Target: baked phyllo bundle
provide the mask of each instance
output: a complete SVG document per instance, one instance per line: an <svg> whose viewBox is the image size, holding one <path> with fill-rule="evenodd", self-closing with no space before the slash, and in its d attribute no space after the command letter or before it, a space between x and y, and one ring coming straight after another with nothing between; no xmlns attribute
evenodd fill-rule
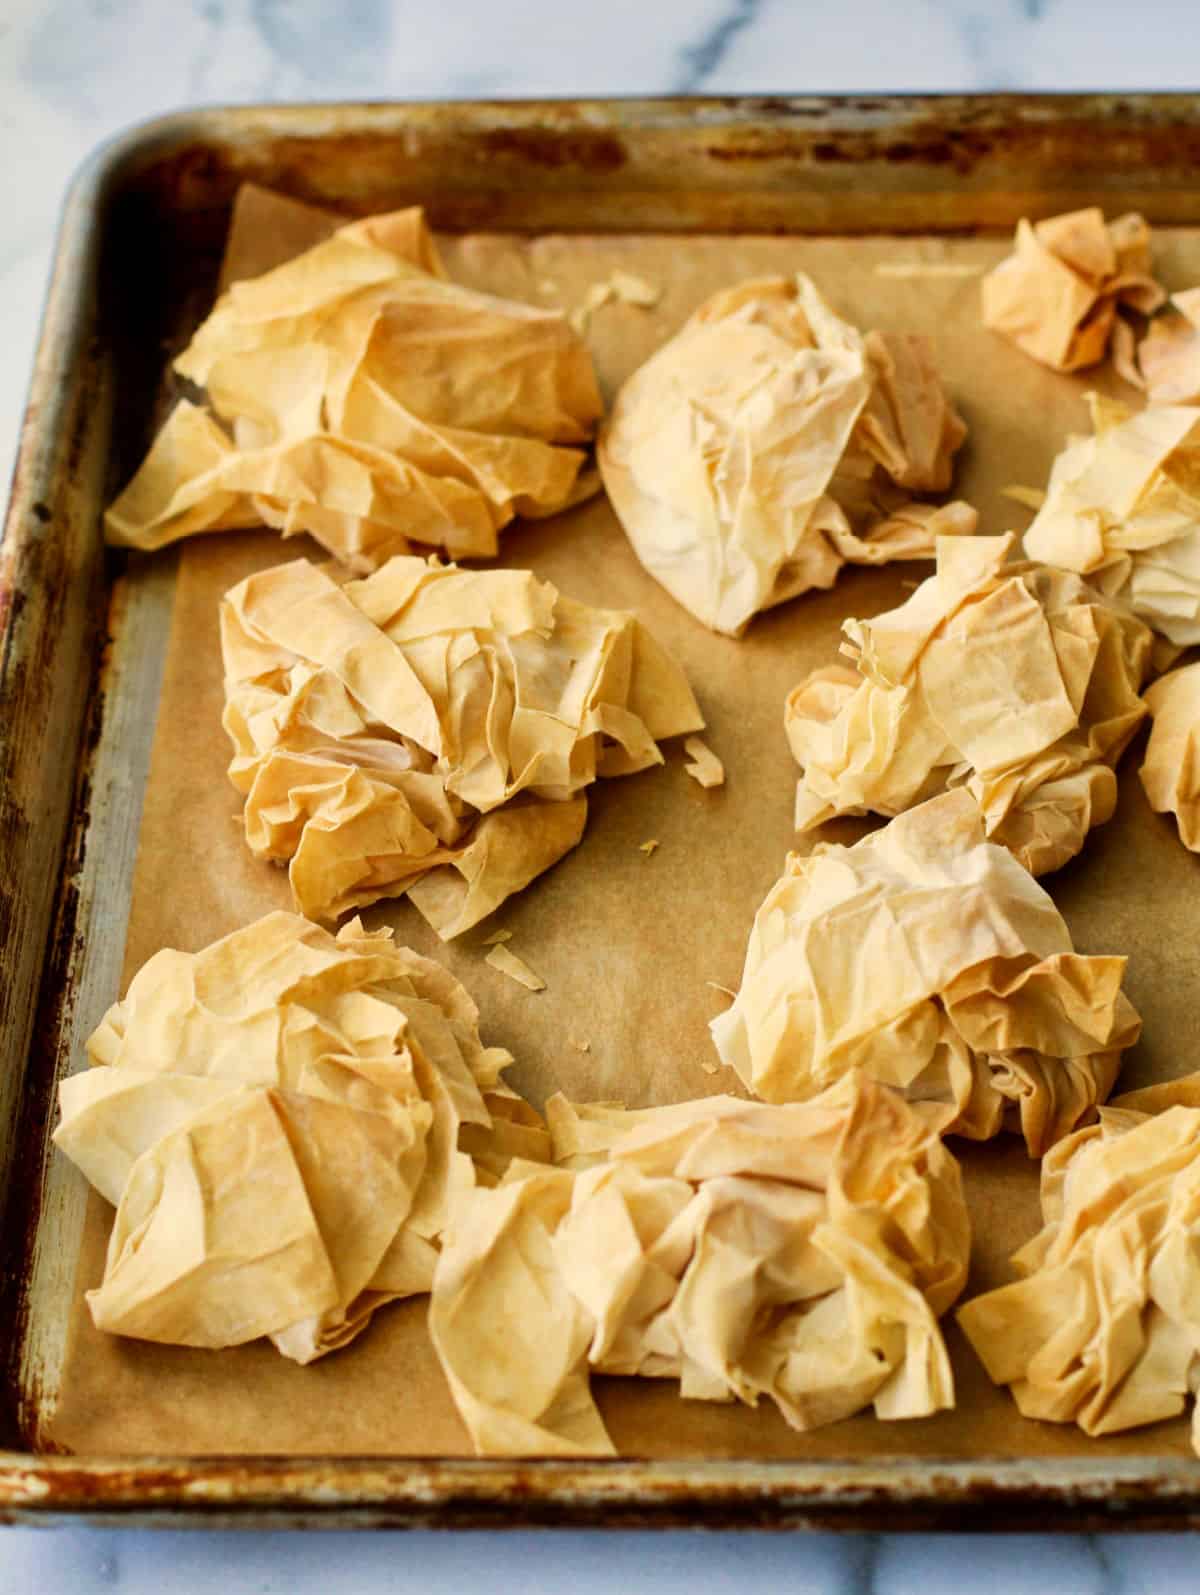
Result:
<svg viewBox="0 0 1200 1595"><path fill-rule="evenodd" d="M938 1321L964 1288L971 1237L958 1166L928 1125L896 1096L856 1073L807 1104L778 1107L721 1097L630 1113L612 1105L575 1108L558 1097L546 1106L558 1168L514 1161L497 1186L461 1197L438 1264L430 1307L431 1337L476 1450L481 1455L611 1455L615 1451L590 1389L590 1372L677 1379L684 1399L774 1403L790 1425L804 1431L848 1417L870 1405L885 1420L924 1416L954 1404L953 1376Z"/></svg>
<svg viewBox="0 0 1200 1595"><path fill-rule="evenodd" d="M586 819L585 789L596 777L626 775L664 762L657 740L700 731L704 722L683 673L632 614L579 604L523 570L470 571L399 555L370 577L340 584L330 570L299 561L249 577L224 596L221 613L226 730L235 748L229 776L244 796L245 839L256 857L287 862L296 907L323 921L386 897L408 896L444 940L475 925L581 841Z"/></svg>
<svg viewBox="0 0 1200 1595"><path fill-rule="evenodd" d="M1200 405L1152 405L1136 412L1117 402L1089 394L1093 436L1073 436L1053 463L1044 501L1023 539L1029 557L1087 576L1092 585L1123 602L1172 643L1185 647L1200 641Z"/></svg>
<svg viewBox="0 0 1200 1595"><path fill-rule="evenodd" d="M755 1094L772 1102L807 1101L859 1067L905 1096L941 1130L981 1140L1018 1128L1032 1157L1041 1156L1108 1097L1124 1051L1138 1039L1141 1021L1121 988L1127 959L1075 953L1068 928L1046 892L1006 849L987 842L977 802L961 788L919 805L852 847L820 845L807 857L789 856L784 875L771 889L755 917L736 1000L710 1027L719 1055Z"/></svg>
<svg viewBox="0 0 1200 1595"><path fill-rule="evenodd" d="M1182 1414L1200 1373L1200 1255L1195 1244L1200 1203L1200 1077L1192 1077L1121 1097L1100 1112L1100 1122L1065 1139L1047 1157L1040 1172L1044 1228L1011 1259L1021 1279L970 1300L958 1312L959 1322L994 1383L1008 1385L1021 1413L1032 1419L1076 1423L1090 1436L1113 1434ZM1200 1407L1193 1407L1192 1444L1200 1454Z"/></svg>
<svg viewBox="0 0 1200 1595"><path fill-rule="evenodd" d="M1117 800L1114 767L1147 712L1138 694L1151 668L1152 633L1121 604L1107 599L1074 574L1027 563L1005 563L1015 538L938 539L936 571L902 605L869 621L847 620L843 649L855 666L834 665L813 671L786 699L785 730L800 771L794 823L804 832L837 815L896 814L949 787L965 786L978 802L988 839L1005 846L1035 875L1056 869L1080 851L1090 828L1111 818Z"/></svg>
<svg viewBox="0 0 1200 1595"><path fill-rule="evenodd" d="M983 325L1009 337L1028 355L1052 369L1067 372L1094 365L1104 359L1111 341L1124 362L1132 356L1133 331L1118 313L1124 306L1147 315L1164 303L1167 294L1151 274L1150 229L1140 214L1128 213L1107 224L1100 208L1093 207L1032 223L1023 218L1017 225L1014 252L982 280Z"/></svg>
<svg viewBox="0 0 1200 1595"><path fill-rule="evenodd" d="M1191 851L1200 852L1200 662L1173 671L1154 682L1144 696L1153 720L1140 775L1141 782L1153 810L1175 815L1181 840Z"/></svg>
<svg viewBox="0 0 1200 1595"><path fill-rule="evenodd" d="M364 1329L376 1309L395 1299L429 1290L450 1207L460 1192L495 1180L514 1154L528 1161L550 1152L541 1118L500 1081L512 1055L480 1041L476 1005L448 971L353 920L336 937L298 916L277 911L193 954L165 948L146 963L88 1041L90 1068L62 1082L56 1142L116 1211L102 1281L86 1298L97 1328L141 1339L206 1348L232 1347L267 1335L284 1355L304 1363L347 1344Z"/></svg>
<svg viewBox="0 0 1200 1595"><path fill-rule="evenodd" d="M1138 377L1150 404L1200 405L1200 286L1171 296L1171 303L1176 309L1155 317L1137 349Z"/></svg>
<svg viewBox="0 0 1200 1595"><path fill-rule="evenodd" d="M814 588L830 588L844 564L930 557L935 533L972 532L977 518L966 504L914 504L911 493L941 493L950 486L953 458L966 430L942 389L928 338L871 331L866 337L830 309L807 276L753 279L710 298L622 387L602 433L597 455L608 494L642 565L708 628L737 636L757 613Z"/></svg>
<svg viewBox="0 0 1200 1595"><path fill-rule="evenodd" d="M517 515L548 516L596 490L585 451L603 411L590 355L562 312L497 298L449 282L419 208L354 221L284 265L229 287L173 366L176 373L205 391L211 412L184 398L173 410L135 477L106 513L106 536L113 543L151 550L195 533L267 525L287 536L306 531L336 557L362 573L416 544L442 549L452 558L495 556L498 532Z"/></svg>

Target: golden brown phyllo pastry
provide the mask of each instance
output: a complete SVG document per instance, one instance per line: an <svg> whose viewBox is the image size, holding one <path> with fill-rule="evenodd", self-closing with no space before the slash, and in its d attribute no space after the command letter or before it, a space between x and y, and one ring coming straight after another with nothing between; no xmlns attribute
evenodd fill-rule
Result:
<svg viewBox="0 0 1200 1595"><path fill-rule="evenodd" d="M1146 390L1147 401L1152 404L1200 405L1200 286L1171 296L1175 311L1155 317L1137 351L1138 375Z"/></svg>
<svg viewBox="0 0 1200 1595"><path fill-rule="evenodd" d="M259 858L287 861L296 907L312 918L327 919L385 897L407 895L445 940L477 923L580 842L586 819L585 788L599 776L627 775L663 761L656 739L699 731L704 723L683 673L630 613L588 608L524 571L468 571L399 555L369 578L340 585L328 571L300 561L250 577L225 596L221 614L226 702L224 724L236 750L229 776L246 798L244 820L247 843Z"/></svg>
<svg viewBox="0 0 1200 1595"><path fill-rule="evenodd" d="M1016 228L1015 252L989 273L982 283L983 325L1009 336L1026 354L1057 371L1072 371L1098 363L1105 356L1110 342L1124 325L1127 351L1132 352L1132 333L1117 315L1122 305L1147 314L1160 307L1167 295L1151 274L1149 227L1141 216L1131 212L1106 225L1101 209L1093 207L1031 223L1023 218Z"/></svg>
<svg viewBox="0 0 1200 1595"><path fill-rule="evenodd" d="M1193 1077L1129 1094L1102 1110L1099 1124L1079 1131L1056 1147L1042 1165L1041 1192L1044 1228L1011 1259L1021 1279L965 1303L957 1317L994 1382L1009 1385L1021 1413L1034 1419L1077 1423L1089 1436L1114 1433L1179 1415L1194 1390L1200 1350L1200 1265L1194 1240L1200 1196L1200 1077ZM1192 1445L1200 1453L1200 1407L1193 1409Z"/></svg>
<svg viewBox="0 0 1200 1595"><path fill-rule="evenodd" d="M134 479L106 513L106 536L112 542L151 550L195 533L265 524L289 535L306 531L338 558L365 572L415 543L445 550L451 558L495 555L498 531L517 515L549 515L595 489L579 478L602 408L589 353L562 313L496 298L449 282L418 208L351 222L295 259L227 289L173 369L206 392L213 415L185 399L175 407Z"/></svg>
<svg viewBox="0 0 1200 1595"><path fill-rule="evenodd" d="M797 790L796 827L803 832L838 814L897 813L948 787L964 785L978 801L988 838L1007 847L1035 875L1056 869L1080 851L1090 827L1110 819L1117 799L1114 766L1147 712L1138 694L1150 668L1152 633L1126 610L1066 571L1004 562L1015 538L939 539L937 571L899 607L872 620L843 623L854 668L836 665L815 670L788 696L784 727L802 773Z"/></svg>
<svg viewBox="0 0 1200 1595"><path fill-rule="evenodd" d="M712 297L622 387L601 437L598 458L607 491L640 561L682 605L715 631L738 636L756 613L814 588L829 588L846 561L872 564L931 555L935 532L972 532L977 518L969 506L914 504L911 492L941 492L950 485L953 458L966 429L942 390L927 338L872 332L865 337L831 310L806 276L754 279Z"/></svg>
<svg viewBox="0 0 1200 1595"><path fill-rule="evenodd" d="M499 1080L512 1056L480 1042L475 1004L447 971L354 920L335 937L298 916L275 912L194 954L163 949L142 968L87 1043L92 1068L63 1081L57 1143L116 1210L103 1281L86 1298L98 1328L138 1338L201 1347L227 1347L268 1335L284 1355L305 1363L352 1340L387 1301L429 1290L442 1233L456 1193L493 1180L512 1155L545 1156L550 1146L539 1118Z"/></svg>
<svg viewBox="0 0 1200 1595"><path fill-rule="evenodd" d="M1154 682L1144 696L1154 721L1139 778L1155 812L1175 814L1182 842L1193 852L1200 851L1200 662L1174 671Z"/></svg>
<svg viewBox="0 0 1200 1595"><path fill-rule="evenodd" d="M894 1094L855 1074L810 1103L779 1108L725 1097L631 1112L610 1106L573 1108L559 1097L547 1106L558 1168L514 1161L497 1187L463 1196L437 1270L430 1309L430 1331L460 1412L479 1454L610 1455L615 1450L590 1392L589 1371L678 1379L684 1398L750 1403L766 1395L797 1430L834 1422L872 1404L881 1418L919 1417L954 1404L953 1378L937 1319L959 1295L966 1277L970 1230L957 1165L929 1127Z"/></svg>
<svg viewBox="0 0 1200 1595"><path fill-rule="evenodd" d="M1134 413L1118 402L1088 395L1094 435L1072 437L1053 463L1044 503L1024 536L1027 555L1088 577L1091 585L1124 602L1156 631L1181 647L1200 642L1200 405L1154 405Z"/></svg>
<svg viewBox="0 0 1200 1595"><path fill-rule="evenodd" d="M855 1067L900 1090L943 1130L981 1140L1018 1125L1031 1156L1040 1156L1109 1095L1124 1051L1139 1037L1140 1019L1121 989L1125 958L1079 955L1050 897L1008 851L985 841L981 815L971 794L957 789L906 812L853 847L819 846L806 858L792 857L755 917L736 1001L710 1025L719 1054L756 1094L774 1102L808 1100Z"/></svg>

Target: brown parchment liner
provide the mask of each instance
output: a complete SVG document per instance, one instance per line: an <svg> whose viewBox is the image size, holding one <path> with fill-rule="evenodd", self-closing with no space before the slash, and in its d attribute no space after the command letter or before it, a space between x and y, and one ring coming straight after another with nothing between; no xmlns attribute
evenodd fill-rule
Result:
<svg viewBox="0 0 1200 1595"><path fill-rule="evenodd" d="M755 620L741 642L712 635L641 570L603 497L553 520L510 528L501 555L585 602L632 608L687 670L709 724L704 737L726 767L726 785L706 792L685 774L683 748L669 748L666 767L594 786L583 845L458 943L443 946L410 905L381 905L364 919L395 924L401 940L447 965L479 1002L484 1040L515 1052L511 1082L539 1103L557 1087L579 1101L621 1097L632 1107L735 1089L736 1077L716 1064L706 1025L726 1000L705 981L736 989L750 924L788 849L858 838L873 822L839 821L804 839L791 831L795 771L782 729L783 699L799 677L836 654L841 618L893 608L930 565L846 571L832 592L812 594ZM896 275L896 263L949 261L986 270L1008 252L1009 239L854 239L481 236L441 240L451 276L471 286L572 309L614 269L628 269L663 289L653 309L612 301L594 310L586 328L606 397L708 294L750 275L808 270L839 312L858 324L930 333L947 387L971 427L953 490L981 509L981 530L1024 529L1031 515L1001 496L1006 484L1042 482L1067 432L1087 430L1082 394L1089 385L1129 396L1108 369L1079 378L1049 372L980 326L979 275ZM387 1308L353 1347L306 1369L284 1362L267 1342L213 1353L106 1337L93 1329L81 1293L100 1279L112 1209L91 1195L59 1405L44 1440L63 1448L112 1454L288 1453L470 1456L471 1450L425 1332L424 1299ZM317 548L303 539L282 550L275 534L229 534L184 544L121 985L162 944L193 950L289 899L286 875L250 857L237 822L239 798L227 781L216 607L221 593L248 573ZM921 1421L884 1425L868 1415L799 1436L773 1412L680 1401L673 1382L596 1379L599 1408L621 1454L677 1458L806 1458L902 1456L1191 1455L1186 1420L1093 1442L1073 1428L1024 1421L947 1321L959 1408ZM1194 1068L1195 941L1200 862L1180 845L1171 819L1151 814L1137 777L1141 737L1121 762L1119 811L1067 868L1045 879L1081 951L1128 953L1127 993L1146 1019L1142 1043L1128 1056L1118 1090L1178 1076ZM1010 1279L1007 1256L1039 1228L1037 1169L1017 1140L976 1146L958 1142L976 1234L969 1296ZM287 212L272 235L238 243L235 270L263 269L313 240L308 219ZM1200 281L1200 231L1155 232L1156 274L1171 289ZM532 994L484 962L486 936L501 925L514 933L510 944L548 983Z"/></svg>

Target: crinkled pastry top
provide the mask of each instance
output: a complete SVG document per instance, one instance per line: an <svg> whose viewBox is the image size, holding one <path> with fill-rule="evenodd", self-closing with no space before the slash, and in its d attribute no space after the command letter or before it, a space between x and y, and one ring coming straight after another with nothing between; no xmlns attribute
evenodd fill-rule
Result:
<svg viewBox="0 0 1200 1595"><path fill-rule="evenodd" d="M1171 296L1175 312L1155 317L1137 351L1139 371L1149 404L1200 405L1200 286Z"/></svg>
<svg viewBox="0 0 1200 1595"><path fill-rule="evenodd" d="M1024 537L1025 552L1032 558L1088 576L1093 585L1127 603L1147 623L1173 643L1187 646L1200 640L1200 406L1155 404L1135 413L1116 402L1089 395L1094 435L1072 437L1053 463L1044 503Z"/></svg>
<svg viewBox="0 0 1200 1595"><path fill-rule="evenodd" d="M942 492L950 483L953 456L966 430L941 388L927 339L872 332L865 337L831 310L807 277L753 279L707 300L673 338L625 382L602 434L597 455L608 494L640 560L680 603L714 630L738 636L756 613L813 588L828 588L846 560L870 563L929 556L934 530L972 532L975 513L961 503L940 509L907 501L910 491Z"/></svg>
<svg viewBox="0 0 1200 1595"><path fill-rule="evenodd" d="M1062 1141L1042 1163L1043 1230L1012 1258L1021 1279L973 1299L959 1310L958 1320L994 1382L1009 1385L1018 1407L1027 1418L1078 1424L1089 1435L1111 1434L1179 1415L1196 1386L1200 1348L1200 1266L1195 1241L1200 1198L1200 1077L1195 1075L1115 1099L1098 1123ZM1192 1445L1200 1454L1200 1414L1193 1410Z"/></svg>
<svg viewBox="0 0 1200 1595"><path fill-rule="evenodd" d="M562 314L468 290L448 281L419 208L352 222L290 262L229 288L174 366L177 373L206 391L212 415L184 398L172 412L136 476L107 512L106 535L113 542L151 550L197 532L267 524L288 535L307 531L343 562L367 572L414 543L443 548L452 557L495 555L498 531L517 514L548 515L595 489L579 474L602 407L589 354Z"/></svg>
<svg viewBox="0 0 1200 1595"><path fill-rule="evenodd" d="M1111 817L1116 797L1115 764L1146 713L1138 694L1150 667L1151 634L1133 615L1066 571L1006 562L1014 537L938 540L937 569L901 606L872 620L844 623L853 670L839 664L815 670L788 696L784 727L802 774L797 788L796 827L805 831L838 814L897 813L948 786L965 785L980 804L988 837L1006 846L1036 875L1057 868L1080 850L1090 827Z"/></svg>
<svg viewBox="0 0 1200 1595"><path fill-rule="evenodd" d="M583 790L598 776L624 775L663 761L656 739L698 731L704 722L681 670L631 614L586 607L522 570L468 571L399 555L369 578L340 585L327 570L299 561L249 577L226 595L221 608L227 730L235 749L229 776L246 797L244 820L248 844L258 857L287 860L296 905L311 917L328 918L378 899L407 893L444 938L476 923L580 841L587 810Z"/></svg>
<svg viewBox="0 0 1200 1595"><path fill-rule="evenodd" d="M477 1009L449 972L353 920L334 936L298 916L277 911L194 954L164 948L142 967L87 1043L91 1068L62 1082L56 1142L116 1210L103 1280L86 1298L97 1326L114 1333L189 1346L221 1347L269 1335L282 1353L303 1363L345 1344L390 1300L429 1289L441 1236L457 1192L497 1179L510 1157L537 1158L550 1150L540 1119L499 1080L512 1056L480 1043Z"/></svg>
<svg viewBox="0 0 1200 1595"><path fill-rule="evenodd" d="M1119 324L1118 307L1127 306L1147 314L1158 308L1167 296L1151 273L1149 226L1139 214L1126 214L1106 224L1101 209L1093 207L1031 223L1023 218L1017 226L1014 252L983 279L983 325L1008 336L1037 361L1059 371L1072 371L1098 363L1104 356Z"/></svg>
<svg viewBox="0 0 1200 1595"><path fill-rule="evenodd" d="M958 789L913 808L853 847L819 846L805 859L793 855L755 917L737 999L710 1027L719 1055L756 1094L773 1102L807 1100L855 1067L900 1090L943 1130L982 1140L1018 1123L1031 1156L1040 1156L1110 1093L1124 1049L1137 1040L1141 1021L1121 989L1126 959L1074 953L1069 930L1048 895L1008 851L985 841L980 813L970 793Z"/></svg>
<svg viewBox="0 0 1200 1595"><path fill-rule="evenodd" d="M893 1094L857 1074L803 1106L775 1107L724 1097L632 1112L611 1104L577 1108L558 1097L547 1108L559 1168L514 1162L496 1188L463 1195L437 1269L430 1309L430 1332L459 1410L480 1455L606 1455L615 1451L589 1388L589 1371L678 1379L686 1399L773 1401L791 1426L802 1430L838 1420L872 1403L880 1418L918 1417L954 1404L952 1372L937 1321L963 1288L970 1232L957 1165L930 1128Z"/></svg>
<svg viewBox="0 0 1200 1595"><path fill-rule="evenodd" d="M1200 851L1200 662L1162 675L1147 691L1144 699L1154 721L1139 776L1152 808L1159 813L1174 813L1182 841L1192 852Z"/></svg>

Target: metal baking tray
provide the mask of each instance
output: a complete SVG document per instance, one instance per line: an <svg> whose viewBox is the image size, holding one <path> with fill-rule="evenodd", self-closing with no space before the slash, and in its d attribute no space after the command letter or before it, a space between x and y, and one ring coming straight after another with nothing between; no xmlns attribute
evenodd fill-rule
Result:
<svg viewBox="0 0 1200 1595"><path fill-rule="evenodd" d="M1200 1463L1177 1457L667 1462L478 1461L300 1457L113 1458L53 1454L40 1432L64 1345L79 1219L47 1153L56 1084L117 985L175 570L171 555L130 565L101 545L100 509L139 459L152 427L164 354L210 302L233 192L246 179L352 213L420 202L440 230L858 233L964 233L1090 202L1166 224L1200 224L1200 98L1143 96L635 100L254 108L183 113L139 127L95 155L74 183L64 213L0 556L0 1174L3 1263L0 1284L0 1520L268 1526L662 1525L852 1528L1166 1528L1200 1524Z"/></svg>

